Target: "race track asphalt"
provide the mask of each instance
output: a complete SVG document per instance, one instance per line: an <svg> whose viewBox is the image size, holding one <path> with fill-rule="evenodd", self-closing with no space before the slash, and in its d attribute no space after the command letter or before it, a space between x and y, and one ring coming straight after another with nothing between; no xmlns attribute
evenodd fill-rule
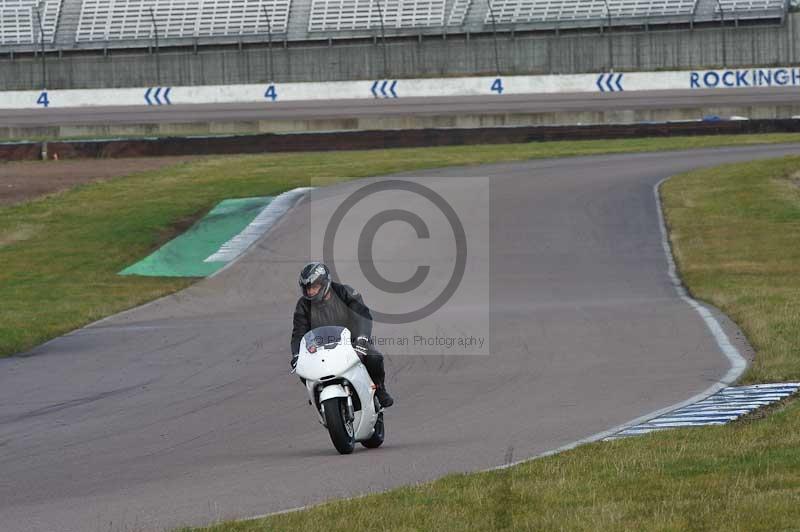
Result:
<svg viewBox="0 0 800 532"><path fill-rule="evenodd" d="M621 93L574 93L415 98L278 102L242 104L207 104L162 106L59 108L15 110L0 109L0 127L152 123L181 123L188 122L311 119L315 120L376 117L481 115L503 113L549 113L586 111L699 109L712 107L791 106L798 104L798 87L782 88L681 90L661 91L633 91Z"/></svg>
<svg viewBox="0 0 800 532"><path fill-rule="evenodd" d="M386 412L387 436L385 447L338 456L305 400L304 391L287 372L291 316L297 296L295 275L315 251L314 235L332 208L359 187L385 178L356 181L326 188L296 206L236 264L180 293L66 335L21 356L0 360L0 530L7 532L70 532L160 530L172 527L256 515L499 465L510 455L517 461L608 429L701 392L722 377L730 366L696 312L677 297L669 278L652 188L660 179L694 168L798 153L798 146L783 145L548 160L416 172L414 176L473 217L464 224L467 232L485 230L467 264L464 300L442 308L442 325L472 319L470 333L490 333L487 355L414 355L385 348L395 406ZM396 280L412 271L417 234L395 221L378 247ZM453 249L435 239L424 252L429 265L448 264ZM415 205L390 191L369 201L370 210ZM344 258L337 267L344 280L357 279L357 264ZM743 351L747 348L734 326L723 320L727 332ZM362 282L355 283L370 303L381 303ZM403 326L378 323L375 332L389 334ZM423 322L436 326L440 319L435 315Z"/></svg>

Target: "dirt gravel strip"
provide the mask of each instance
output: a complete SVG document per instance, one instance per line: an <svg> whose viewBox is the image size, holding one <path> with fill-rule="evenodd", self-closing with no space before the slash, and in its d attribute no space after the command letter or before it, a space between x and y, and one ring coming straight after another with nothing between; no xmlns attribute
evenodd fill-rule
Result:
<svg viewBox="0 0 800 532"><path fill-rule="evenodd" d="M20 161L0 163L0 205L7 205L29 200L49 194L57 193L78 185L120 177L135 173L154 170L195 159L195 157L151 157L153 158L105 159L93 159L62 161Z"/></svg>

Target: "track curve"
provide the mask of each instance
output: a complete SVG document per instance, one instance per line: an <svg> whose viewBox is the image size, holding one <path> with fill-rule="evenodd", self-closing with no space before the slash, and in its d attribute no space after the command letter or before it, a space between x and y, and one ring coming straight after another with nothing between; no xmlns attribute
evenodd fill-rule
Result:
<svg viewBox="0 0 800 532"><path fill-rule="evenodd" d="M416 172L430 186L459 186L458 176L487 176L491 183L491 356L442 357L389 356L389 383L398 403L388 411L386 447L339 457L317 424L295 379L286 375L288 340L298 267L308 259L308 226L314 223L314 201L301 203L235 265L183 292L108 319L41 346L25 356L0 361L0 529L7 532L150 530L259 514L499 465L512 447L514 460L531 456L602 431L703 391L728 371L728 364L698 315L675 295L667 270L652 187L663 178L692 168L797 153L798 146L764 146L683 152L589 157ZM364 181L331 186L319 201L336 199Z"/></svg>

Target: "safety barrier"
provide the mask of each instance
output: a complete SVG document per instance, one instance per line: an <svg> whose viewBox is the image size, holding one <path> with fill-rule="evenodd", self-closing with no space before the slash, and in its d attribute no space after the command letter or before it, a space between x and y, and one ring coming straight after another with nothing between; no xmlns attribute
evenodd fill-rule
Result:
<svg viewBox="0 0 800 532"><path fill-rule="evenodd" d="M609 73L551 76L524 76L427 79L373 80L321 83L281 83L266 85L195 86L179 87L155 87L120 89L101 89L0 92L0 108L11 109L99 106L167 106L175 104L211 104L292 101L419 97L450 97L459 96L533 94L595 92L612 93L628 91L757 88L800 86L800 68L794 67L727 70L657 72Z"/></svg>
<svg viewBox="0 0 800 532"><path fill-rule="evenodd" d="M413 147L516 143L559 140L589 140L622 138L665 137L679 135L702 135L800 132L800 120L792 119L756 120L629 124L623 125L509 127L493 128L392 130L366 131L341 131L321 133L239 135L216 137L180 137L83 141L36 142L0 144L0 160L26 160L39 159L43 153L59 153L59 159L131 157L181 155L356 150Z"/></svg>

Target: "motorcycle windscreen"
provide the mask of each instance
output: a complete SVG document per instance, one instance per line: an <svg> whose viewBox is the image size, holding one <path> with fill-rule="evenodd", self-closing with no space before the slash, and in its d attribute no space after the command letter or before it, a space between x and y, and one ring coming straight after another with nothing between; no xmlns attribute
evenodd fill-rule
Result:
<svg viewBox="0 0 800 532"><path fill-rule="evenodd" d="M303 339L304 354L301 354L297 369L297 375L314 381L336 376L342 376L360 361L350 342L350 334L348 328L338 327L321 327L313 330L306 334Z"/></svg>
<svg viewBox="0 0 800 532"><path fill-rule="evenodd" d="M349 345L350 341L350 332L346 327L336 326L324 326L313 329L305 334L303 338L303 342L309 352L313 352L317 349L321 349L326 347L330 348L337 344L342 344Z"/></svg>

